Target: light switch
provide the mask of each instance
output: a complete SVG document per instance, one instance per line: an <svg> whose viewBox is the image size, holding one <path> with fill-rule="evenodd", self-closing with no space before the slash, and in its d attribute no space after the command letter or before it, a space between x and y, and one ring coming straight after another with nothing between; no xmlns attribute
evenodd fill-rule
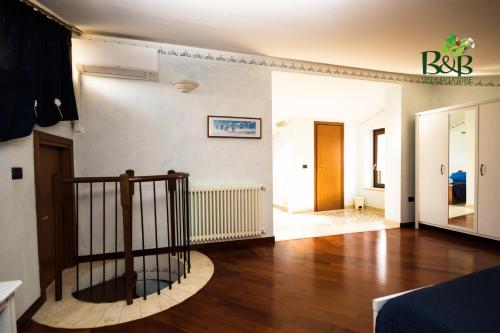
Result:
<svg viewBox="0 0 500 333"><path fill-rule="evenodd" d="M23 177L23 169L20 167L12 167L11 172L12 170L12 179L14 180L18 179L22 179Z"/></svg>

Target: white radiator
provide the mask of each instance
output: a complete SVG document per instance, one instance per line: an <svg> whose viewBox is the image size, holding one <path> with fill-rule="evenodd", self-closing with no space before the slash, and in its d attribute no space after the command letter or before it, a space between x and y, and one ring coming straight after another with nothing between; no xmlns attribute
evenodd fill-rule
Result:
<svg viewBox="0 0 500 333"><path fill-rule="evenodd" d="M190 227L191 241L195 243L227 240L260 236L262 231L261 196L263 188L260 184L255 186L225 186L203 187L192 187L189 189L190 205Z"/></svg>

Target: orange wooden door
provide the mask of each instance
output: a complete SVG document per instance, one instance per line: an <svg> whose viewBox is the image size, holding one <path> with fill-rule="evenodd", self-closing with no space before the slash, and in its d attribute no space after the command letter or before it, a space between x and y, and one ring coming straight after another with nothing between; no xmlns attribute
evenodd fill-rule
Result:
<svg viewBox="0 0 500 333"><path fill-rule="evenodd" d="M343 187L343 144L344 132L342 123L335 123L315 122L315 210L320 211L340 209L344 208Z"/></svg>

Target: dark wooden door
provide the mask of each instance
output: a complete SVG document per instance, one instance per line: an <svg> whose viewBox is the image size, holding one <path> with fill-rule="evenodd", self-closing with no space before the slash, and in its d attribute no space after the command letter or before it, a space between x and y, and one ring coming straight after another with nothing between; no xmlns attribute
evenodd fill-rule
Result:
<svg viewBox="0 0 500 333"><path fill-rule="evenodd" d="M73 155L72 140L47 134L42 132L35 131L34 136L35 166L35 174L37 221L38 249L40 272L40 284L43 297L45 294L45 288L55 279L55 261L56 255L60 255L64 267L71 267L74 263L74 227L73 200L71 190L65 189L65 201L63 205L63 253L56 253L55 248L55 221L52 191L53 193L52 182L53 176L59 174L69 177L73 177Z"/></svg>
<svg viewBox="0 0 500 333"><path fill-rule="evenodd" d="M62 160L62 149L45 145L40 145L40 170L37 176L39 179L39 200L38 211L39 215L38 222L38 237L41 287L45 288L54 280L55 254L55 224L54 213L52 203L52 177L57 174L61 174L62 170L61 162Z"/></svg>
<svg viewBox="0 0 500 333"><path fill-rule="evenodd" d="M344 132L342 123L337 123L315 122L315 210L320 211L340 209L344 208L343 181L343 142Z"/></svg>

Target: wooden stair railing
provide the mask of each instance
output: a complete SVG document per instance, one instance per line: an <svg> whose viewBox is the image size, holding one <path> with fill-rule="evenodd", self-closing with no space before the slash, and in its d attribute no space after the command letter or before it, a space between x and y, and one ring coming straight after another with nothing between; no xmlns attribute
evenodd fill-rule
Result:
<svg viewBox="0 0 500 333"><path fill-rule="evenodd" d="M142 274L144 293L143 298L147 298L146 285L146 256L155 256L157 293L160 294L160 276L159 255L168 254L168 278L169 288L172 288L172 277L171 256L177 258L177 281L181 284L181 275L185 276L190 271L189 202L188 192L189 184L189 174L176 172L171 169L166 175L144 176L135 176L134 170L128 170L118 177L87 177L65 178L61 175L55 175L52 180L53 188L53 201L55 220L55 300L62 300L63 242L63 223L72 223L76 224L76 291L74 295L78 296L80 291L80 263L90 263L90 299L93 300L94 287L93 270L93 262L102 261L102 295L106 295L105 287L110 284L106 277L106 260L114 260L114 277L116 290L118 275L118 260L123 258L125 268L123 276L124 282L124 293L127 304L133 303L135 285L138 274L134 268L134 257L142 257ZM81 184L89 184L89 242L90 246L88 255L79 255L79 233L81 208L79 204L79 192ZM154 232L155 248L145 248L145 236L143 206L143 183L152 183L154 208ZM102 211L102 253L93 253L94 240L92 236L94 232L93 204L94 188L93 184L102 184ZM115 224L114 251L106 252L106 217L106 183L114 183L114 220ZM133 249L133 210L135 187L137 182L139 190L140 224L141 228L142 249ZM157 185L160 181L164 183L165 189L166 231L159 231L157 216ZM75 206L75 221L64 221L62 212L65 201L69 198ZM118 251L118 194L122 210L121 216L123 231L123 251ZM168 236L166 246L159 247L158 235L161 232Z"/></svg>

